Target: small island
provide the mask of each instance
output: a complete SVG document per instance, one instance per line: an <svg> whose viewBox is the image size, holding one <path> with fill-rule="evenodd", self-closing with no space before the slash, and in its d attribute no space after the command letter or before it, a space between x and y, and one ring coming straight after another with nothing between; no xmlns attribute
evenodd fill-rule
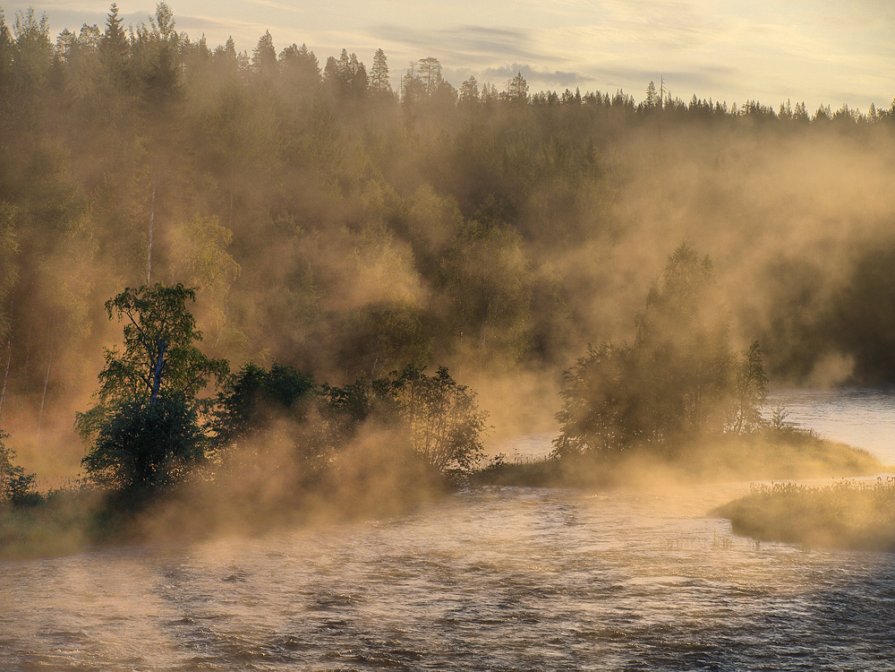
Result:
<svg viewBox="0 0 895 672"><path fill-rule="evenodd" d="M784 408L763 414L769 386L758 341L737 352L729 320L718 297L713 263L687 244L680 245L668 259L664 272L649 291L643 311L635 317L636 334L632 344L607 342L593 347L564 374L561 392L563 404L556 416L561 429L549 458L525 463L509 463L500 458L474 477L477 482L504 485L603 487L622 486L651 486L657 483L836 477L877 474L884 466L866 451L823 439L786 421Z"/></svg>
<svg viewBox="0 0 895 672"><path fill-rule="evenodd" d="M730 519L734 533L765 541L778 541L799 544L807 548L836 548L881 551L895 551L895 479L879 477L872 481L844 480L830 486L814 486L792 483L777 483L756 488L751 494L718 508L713 514Z"/></svg>

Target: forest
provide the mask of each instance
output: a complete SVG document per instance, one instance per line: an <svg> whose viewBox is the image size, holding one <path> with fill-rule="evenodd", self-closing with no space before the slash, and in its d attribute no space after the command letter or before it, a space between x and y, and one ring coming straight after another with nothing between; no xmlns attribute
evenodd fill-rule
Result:
<svg viewBox="0 0 895 672"><path fill-rule="evenodd" d="M317 56L304 45L277 45L267 32L249 54L179 33L171 8L164 3L140 26L124 26L113 3L104 24L51 36L47 19L30 11L0 19L0 424L23 465L49 486L76 476L85 454L83 413L98 404L96 374L109 368L108 349L120 341L121 327L102 306L128 288L191 287L204 356L262 379L281 366L342 391L358 380L383 381L402 389L401 371L445 370L477 393L496 436L544 428L561 406L562 375L597 342L638 343L638 315L671 253L685 241L713 260L713 287L700 311L725 316L724 333L737 353L759 341L770 379L800 385L889 385L895 382L892 263L895 259L895 108L808 110L802 102L764 103L671 98L650 82L638 96L623 92L531 91L521 73L507 82L445 81L438 61L423 54L411 68L396 74L380 49L367 64L353 52Z"/></svg>

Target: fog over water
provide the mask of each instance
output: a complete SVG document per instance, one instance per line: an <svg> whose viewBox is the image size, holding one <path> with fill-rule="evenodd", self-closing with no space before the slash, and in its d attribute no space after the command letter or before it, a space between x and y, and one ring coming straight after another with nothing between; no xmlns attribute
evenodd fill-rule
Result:
<svg viewBox="0 0 895 672"><path fill-rule="evenodd" d="M228 538L187 547L137 547L97 550L63 558L0 562L0 669L202 669L429 670L658 669L891 669L895 620L895 566L891 554L805 550L787 544L761 543L732 535L728 521L705 516L714 507L748 491L749 483L730 483L644 493L515 488L485 488L466 492L407 516L250 538ZM866 435L881 445L892 399L846 393L813 393L819 402L809 416L807 393L774 396L792 410L789 418L849 439ZM548 437L521 438L516 444L531 448Z"/></svg>
<svg viewBox="0 0 895 672"><path fill-rule="evenodd" d="M760 409L788 408L787 421L894 461L895 398L875 389L895 385L895 198L895 105L886 80L868 97L826 97L805 77L789 101L761 88L729 106L708 83L624 66L636 89L590 79L546 89L541 74L561 67L536 52L509 68L478 70L440 56L484 37L470 26L385 44L371 59L343 29L331 51L313 41L258 27L251 50L201 33L163 2L145 20L114 4L98 25L51 34L71 18L0 9L0 557L57 556L0 561L0 670L269 670L892 669L895 616L895 554L813 550L738 537L714 509L751 491L746 475L874 473L880 464L762 420ZM862 35L848 71L871 45L890 47L881 4L872 2L874 29L823 19L823 30ZM558 435L559 479L545 480L554 465L487 465L482 453L525 462L547 455ZM474 483L614 483L616 488L455 487L468 475ZM788 48L823 56L819 80L833 81L830 43L809 50L781 31ZM631 39L644 59L662 40ZM635 25L662 24L665 2L655 21L638 9ZM608 475L605 456L633 456ZM691 24L706 12L680 13L674 25ZM788 507L778 519L807 521ZM767 384L781 388L764 404ZM763 40L747 30L751 50Z"/></svg>

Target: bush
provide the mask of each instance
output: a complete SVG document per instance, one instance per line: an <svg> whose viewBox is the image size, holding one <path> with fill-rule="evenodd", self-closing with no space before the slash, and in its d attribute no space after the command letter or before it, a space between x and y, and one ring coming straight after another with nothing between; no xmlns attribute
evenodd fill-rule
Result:
<svg viewBox="0 0 895 672"><path fill-rule="evenodd" d="M484 452L482 440L486 415L479 410L475 394L465 386L455 382L446 368L442 367L430 376L417 367L408 367L400 372L392 372L389 377L372 380L359 380L342 388L324 387L325 406L322 414L349 433L368 420L392 427L404 435L411 449L428 465L443 474L466 474L478 463Z"/></svg>
<svg viewBox="0 0 895 672"><path fill-rule="evenodd" d="M316 389L313 379L289 366L274 364L269 371L251 363L245 365L239 372L228 377L223 389L218 396L212 424L215 446L221 447L252 431L265 427L273 415L292 411L302 401L312 396Z"/></svg>
<svg viewBox="0 0 895 672"><path fill-rule="evenodd" d="M40 496L36 493L34 487L36 478L35 474L27 474L22 467L13 463L16 455L15 451L5 445L4 440L8 438L8 434L0 430L0 502L7 501L15 505L27 505L40 500Z"/></svg>
<svg viewBox="0 0 895 672"><path fill-rule="evenodd" d="M409 431L412 449L440 473L469 473L481 459L484 453L482 434L485 428L485 414L479 411L475 394L465 386L456 383L445 368L441 367L430 377L417 368L408 368L395 380L394 387L399 416Z"/></svg>

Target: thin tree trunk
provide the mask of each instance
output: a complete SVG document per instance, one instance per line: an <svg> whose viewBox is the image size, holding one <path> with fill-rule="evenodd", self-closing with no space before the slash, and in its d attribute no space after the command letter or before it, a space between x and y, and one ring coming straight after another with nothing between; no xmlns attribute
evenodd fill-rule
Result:
<svg viewBox="0 0 895 672"><path fill-rule="evenodd" d="M48 384L53 358L52 353L48 362L46 372L38 418L37 439L38 447L41 443L42 421L45 407L46 395L47 397Z"/></svg>
<svg viewBox="0 0 895 672"><path fill-rule="evenodd" d="M7 347L7 357L2 388L0 388L0 418L2 418L2 410L6 392L9 375L11 360L11 339L10 337Z"/></svg>
<svg viewBox="0 0 895 672"><path fill-rule="evenodd" d="M152 188L148 234L147 262L146 271L146 284L151 285L152 256L153 239L154 231L155 207L156 189L155 183L153 180Z"/></svg>

